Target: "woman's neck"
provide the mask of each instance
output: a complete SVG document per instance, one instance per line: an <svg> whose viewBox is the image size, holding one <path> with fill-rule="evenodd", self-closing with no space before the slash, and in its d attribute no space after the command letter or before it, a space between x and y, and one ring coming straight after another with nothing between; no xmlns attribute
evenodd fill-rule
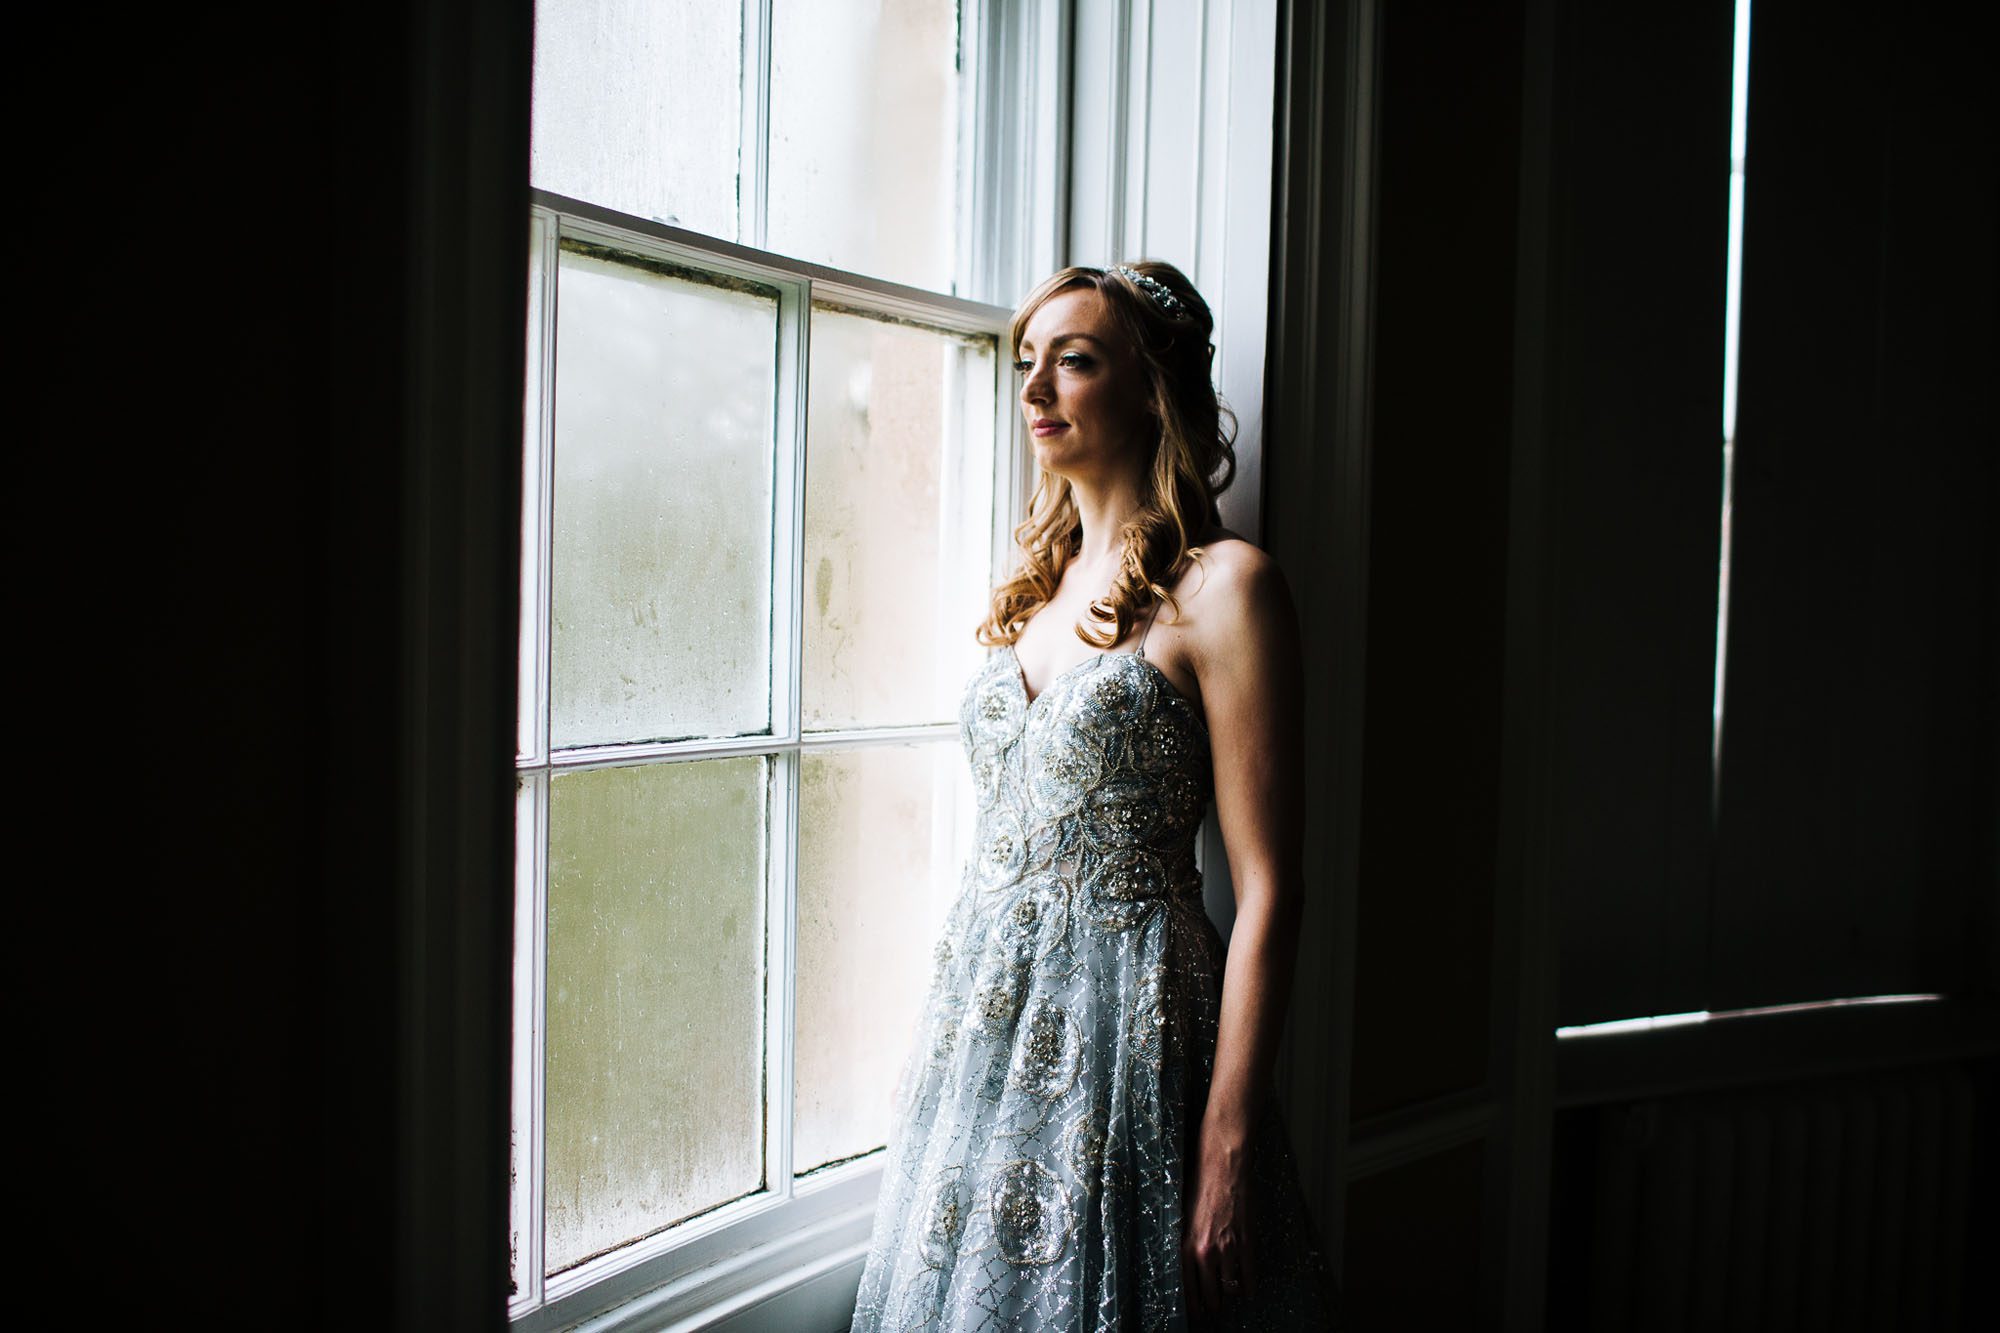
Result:
<svg viewBox="0 0 2000 1333"><path fill-rule="evenodd" d="M1071 480L1071 496L1081 522L1079 545L1074 559L1082 572L1116 567L1122 560L1124 526L1140 509L1140 490L1137 479L1121 477L1103 484Z"/></svg>

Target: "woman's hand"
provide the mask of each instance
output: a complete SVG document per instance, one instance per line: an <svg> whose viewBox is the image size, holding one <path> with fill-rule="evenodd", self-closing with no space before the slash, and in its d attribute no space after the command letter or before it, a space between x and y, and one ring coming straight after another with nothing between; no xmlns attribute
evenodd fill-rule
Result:
<svg viewBox="0 0 2000 1333"><path fill-rule="evenodd" d="M1227 1132L1221 1126L1205 1123L1201 1134L1182 1250L1184 1281L1191 1313L1220 1313L1233 1300L1251 1297L1255 1287L1254 1264L1249 1232L1248 1142L1244 1136Z"/></svg>

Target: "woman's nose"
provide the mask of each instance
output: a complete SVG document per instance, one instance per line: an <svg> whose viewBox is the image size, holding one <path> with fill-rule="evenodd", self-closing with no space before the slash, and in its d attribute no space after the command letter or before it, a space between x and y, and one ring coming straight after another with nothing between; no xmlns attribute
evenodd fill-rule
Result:
<svg viewBox="0 0 2000 1333"><path fill-rule="evenodd" d="M1049 379L1038 363L1023 379L1020 394L1021 400L1028 404L1042 404L1050 400Z"/></svg>

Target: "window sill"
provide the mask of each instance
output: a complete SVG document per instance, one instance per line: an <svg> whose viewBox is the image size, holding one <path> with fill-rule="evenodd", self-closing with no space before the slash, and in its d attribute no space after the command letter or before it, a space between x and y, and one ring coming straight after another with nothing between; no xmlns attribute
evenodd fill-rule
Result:
<svg viewBox="0 0 2000 1333"><path fill-rule="evenodd" d="M668 1251L642 1257L566 1292L554 1281L548 1304L510 1320L509 1333L670 1333L715 1328L750 1333L763 1329L831 1333L847 1328L871 1232L880 1171L879 1158L867 1168L798 1190L797 1195Z"/></svg>

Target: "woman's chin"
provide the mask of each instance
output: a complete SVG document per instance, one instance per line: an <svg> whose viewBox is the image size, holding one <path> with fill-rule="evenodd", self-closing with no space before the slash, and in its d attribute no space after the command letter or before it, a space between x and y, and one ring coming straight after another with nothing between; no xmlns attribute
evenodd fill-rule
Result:
<svg viewBox="0 0 2000 1333"><path fill-rule="evenodd" d="M1136 460L1115 457L1108 459L1094 449L1079 449L1051 441L1037 440L1034 445L1034 460L1038 469L1076 485L1092 487L1110 484L1122 480L1128 472L1136 478L1143 472L1143 465Z"/></svg>

